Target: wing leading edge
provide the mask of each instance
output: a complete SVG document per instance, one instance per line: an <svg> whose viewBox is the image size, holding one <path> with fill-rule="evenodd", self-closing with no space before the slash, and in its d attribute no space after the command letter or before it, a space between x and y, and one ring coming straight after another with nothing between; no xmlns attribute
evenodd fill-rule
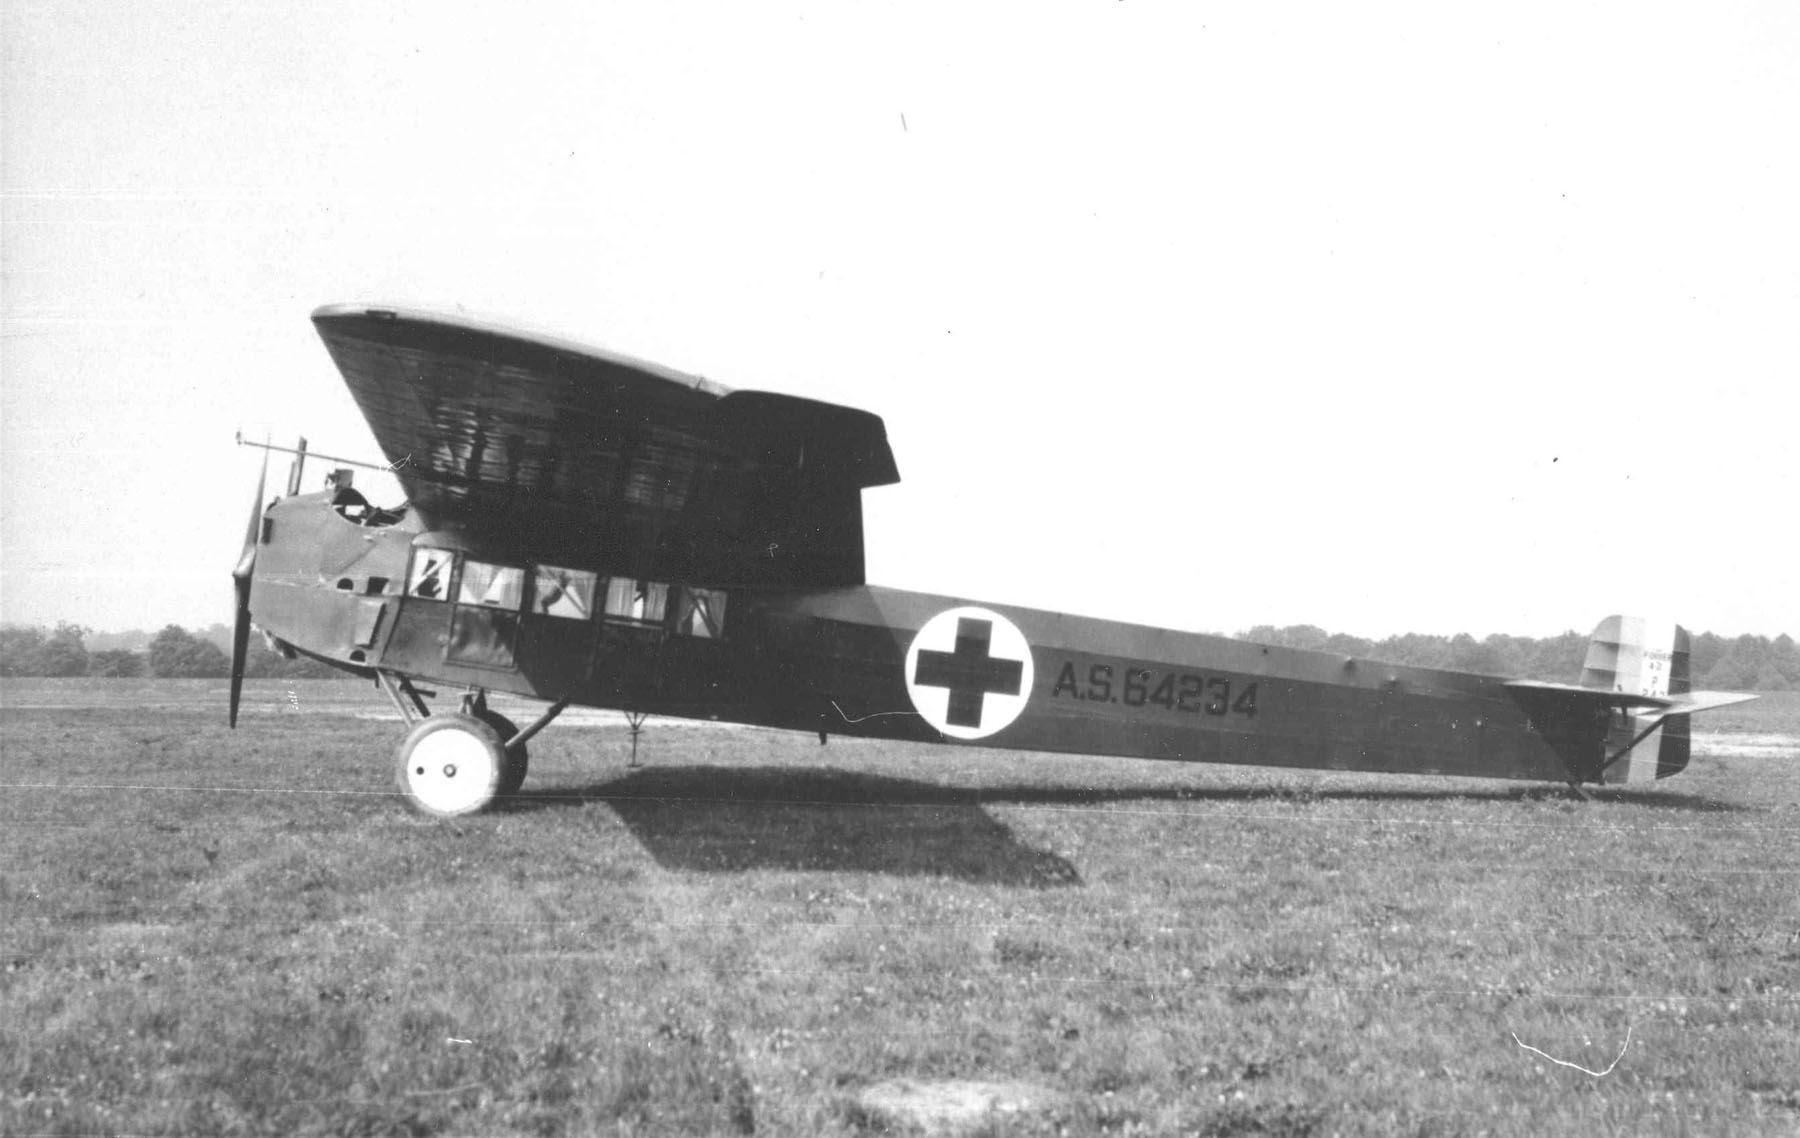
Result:
<svg viewBox="0 0 1800 1138"><path fill-rule="evenodd" d="M313 322L382 449L428 529L460 531L474 542L500 544L518 556L678 580L812 586L863 584L861 489L899 480L882 420L865 411L775 394L737 390L608 351L467 320L387 308L332 306L314 312Z"/></svg>

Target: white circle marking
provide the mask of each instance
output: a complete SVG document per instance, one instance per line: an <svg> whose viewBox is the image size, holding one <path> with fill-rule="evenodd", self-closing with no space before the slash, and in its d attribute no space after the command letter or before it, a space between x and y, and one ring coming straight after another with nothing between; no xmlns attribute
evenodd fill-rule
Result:
<svg viewBox="0 0 1800 1138"><path fill-rule="evenodd" d="M1028 703L1034 677L1031 649L1023 633L1006 616L977 606L959 606L936 614L914 635L904 664L907 689L916 711L941 733L958 739L978 739L993 735L1014 722Z"/></svg>

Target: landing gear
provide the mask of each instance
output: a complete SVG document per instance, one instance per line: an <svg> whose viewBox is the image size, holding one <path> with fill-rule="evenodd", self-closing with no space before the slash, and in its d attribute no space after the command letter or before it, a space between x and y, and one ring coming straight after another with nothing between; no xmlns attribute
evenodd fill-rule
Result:
<svg viewBox="0 0 1800 1138"><path fill-rule="evenodd" d="M638 745L648 713L643 712L625 711L631 739L631 757L628 765L631 770L639 767L638 756Z"/></svg>
<svg viewBox="0 0 1800 1138"><path fill-rule="evenodd" d="M505 758L498 793L502 797L514 795L520 790L528 772L528 752L524 742L520 741L505 747ZM476 716L493 728L502 741L513 740L519 736L519 730L509 718L484 707L475 712Z"/></svg>
<svg viewBox="0 0 1800 1138"><path fill-rule="evenodd" d="M477 716L458 713L432 716L417 723L401 743L396 754L398 787L417 811L437 817L460 817L486 809L500 792L507 764L506 749L494 727Z"/></svg>
<svg viewBox="0 0 1800 1138"><path fill-rule="evenodd" d="M437 817L455 817L478 812L500 797L517 794L528 773L527 741L554 720L571 702L566 697L553 703L522 731L507 717L489 708L484 690L473 689L463 693L458 713L432 715L422 696L436 693L419 691L405 675L377 671L376 679L410 728L397 753L397 777L400 788L417 810Z"/></svg>

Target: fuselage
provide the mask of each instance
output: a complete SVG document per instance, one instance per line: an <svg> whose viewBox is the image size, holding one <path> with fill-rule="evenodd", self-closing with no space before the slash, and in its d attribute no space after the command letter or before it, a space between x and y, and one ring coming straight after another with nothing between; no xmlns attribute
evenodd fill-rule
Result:
<svg viewBox="0 0 1800 1138"><path fill-rule="evenodd" d="M389 525L357 524L320 493L278 500L265 512L250 604L257 626L303 651L352 670L389 672L433 683L661 715L720 720L836 734L1154 759L1563 781L1601 779L1610 724L1588 704L1530 701L1497 677L1398 666L1363 659L866 585L821 589L734 588L730 582L661 582L593 568L535 564L469 545L454 533L425 533L409 516Z"/></svg>

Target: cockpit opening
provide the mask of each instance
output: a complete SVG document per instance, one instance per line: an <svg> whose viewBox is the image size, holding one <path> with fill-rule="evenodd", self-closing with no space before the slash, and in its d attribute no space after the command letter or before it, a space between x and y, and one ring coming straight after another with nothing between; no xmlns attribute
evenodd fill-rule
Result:
<svg viewBox="0 0 1800 1138"><path fill-rule="evenodd" d="M407 508L406 502L394 508L382 508L371 505L367 499L354 485L354 471L349 468L337 468L327 474L325 486L332 508L345 519L359 525L375 527L392 526L404 518Z"/></svg>

